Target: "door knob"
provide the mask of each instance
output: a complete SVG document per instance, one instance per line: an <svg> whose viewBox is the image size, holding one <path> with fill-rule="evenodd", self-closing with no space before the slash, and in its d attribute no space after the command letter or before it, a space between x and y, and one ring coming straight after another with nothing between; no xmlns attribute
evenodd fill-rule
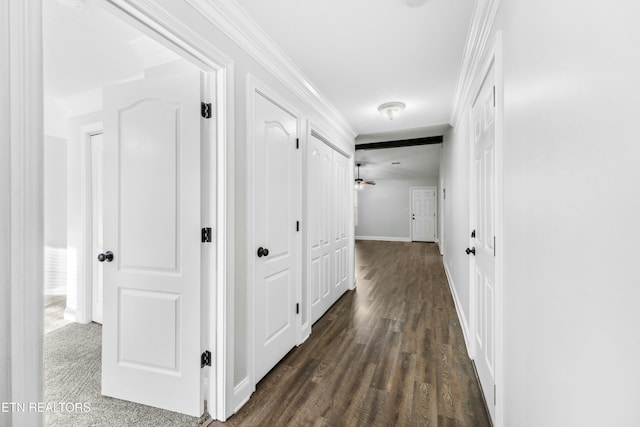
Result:
<svg viewBox="0 0 640 427"><path fill-rule="evenodd" d="M269 252L269 251L267 248L259 247L257 251L257 256L259 257L266 256L264 257L268 256Z"/></svg>
<svg viewBox="0 0 640 427"><path fill-rule="evenodd" d="M111 251L107 251L104 253L100 253L98 256L98 260L101 262L107 261L108 262L112 262L114 257L113 253Z"/></svg>
<svg viewBox="0 0 640 427"><path fill-rule="evenodd" d="M472 249L467 248L465 251L467 255L472 254L475 256L476 253L475 248L475 247L470 248Z"/></svg>

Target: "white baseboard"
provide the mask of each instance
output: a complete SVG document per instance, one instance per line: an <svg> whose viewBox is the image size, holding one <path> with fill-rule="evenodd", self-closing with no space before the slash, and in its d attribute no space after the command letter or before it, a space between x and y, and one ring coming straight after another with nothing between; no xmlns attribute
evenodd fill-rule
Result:
<svg viewBox="0 0 640 427"><path fill-rule="evenodd" d="M66 308L64 312L63 318L68 321L75 322L76 322L76 310L71 310L68 308Z"/></svg>
<svg viewBox="0 0 640 427"><path fill-rule="evenodd" d="M355 236L355 240L364 240L383 241L404 242L411 242L411 239L408 237L399 237L377 236Z"/></svg>
<svg viewBox="0 0 640 427"><path fill-rule="evenodd" d="M470 339L469 326L464 311L461 306L449 269L446 262L443 262L446 275L450 290L453 298L456 311L461 327L467 350L468 356L472 359L471 348L471 343Z"/></svg>

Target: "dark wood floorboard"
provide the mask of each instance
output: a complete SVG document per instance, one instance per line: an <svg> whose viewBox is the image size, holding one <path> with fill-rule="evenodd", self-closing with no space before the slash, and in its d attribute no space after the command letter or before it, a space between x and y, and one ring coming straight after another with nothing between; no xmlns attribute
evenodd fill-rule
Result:
<svg viewBox="0 0 640 427"><path fill-rule="evenodd" d="M310 338L287 355L258 385L256 391L247 404L224 424L216 422L212 425L247 426L431 426L482 427L490 425L457 317L438 250L436 244L365 241L357 241L356 246L356 267L357 289L346 293L313 327Z"/></svg>

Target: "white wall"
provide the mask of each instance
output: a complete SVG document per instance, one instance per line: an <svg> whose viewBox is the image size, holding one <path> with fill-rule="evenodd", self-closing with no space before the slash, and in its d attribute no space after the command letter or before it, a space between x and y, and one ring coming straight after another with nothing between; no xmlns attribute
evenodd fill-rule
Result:
<svg viewBox="0 0 640 427"><path fill-rule="evenodd" d="M358 191L358 225L355 229L356 238L367 237L371 238L380 237L391 240L410 241L411 237L410 210L410 187L429 186L438 187L438 178L429 179L393 180L376 180L376 185L366 185L363 189Z"/></svg>
<svg viewBox="0 0 640 427"><path fill-rule="evenodd" d="M9 42L9 2L1 2L0 7L0 207L0 254L4 254L0 258L0 402L11 402L10 361L11 325L11 258L11 176L11 127L10 84L9 59L10 55ZM9 425L11 421L11 414L0 412L0 425Z"/></svg>
<svg viewBox="0 0 640 427"><path fill-rule="evenodd" d="M45 272L45 295L61 295L65 293L66 281L66 271L67 221L66 215L67 211L67 152L65 139L45 135L44 146L44 212Z"/></svg>
<svg viewBox="0 0 640 427"><path fill-rule="evenodd" d="M445 134L441 167L441 174L444 178L445 184L444 189L445 198L441 200L442 205L444 226L442 232L444 252L443 260L448 277L453 287L453 296L461 316L461 325L466 337L469 337L470 290L469 285L469 257L464 251L468 247L471 230L469 228L469 165L468 161L469 151L468 137L470 133L468 120L461 120L457 127Z"/></svg>
<svg viewBox="0 0 640 427"><path fill-rule="evenodd" d="M232 274L233 279L228 290L228 296L232 306L228 307L229 316L227 320L230 346L227 350L228 371L227 398L227 409L230 414L250 396L254 386L248 359L250 346L249 303L248 299L250 294L247 260L249 256L254 256L255 249L247 246L247 183L246 178L248 170L252 166L247 164L247 76L251 74L265 84L281 98L299 111L301 115L300 138L301 144L306 144L306 119L311 120L317 130L348 153L353 153L354 139L346 137L334 123L329 122L314 109L299 98L277 78L269 72L235 42L194 9L185 3L172 0L159 0L158 3L176 20L187 23L190 29L214 45L223 53L233 60L233 102L234 106L233 153L235 172L230 178L234 201L228 214L235 222L234 230L228 230L228 238L233 242L235 263Z"/></svg>
<svg viewBox="0 0 640 427"><path fill-rule="evenodd" d="M67 115L64 109L52 98L46 95L45 94L43 107L44 111L44 131L45 135L61 138L66 138L67 132L66 121Z"/></svg>
<svg viewBox="0 0 640 427"><path fill-rule="evenodd" d="M636 384L640 374L640 312L637 308L640 292L637 268L637 243L640 239L640 171L638 167L640 124L640 96L639 3L622 0L607 2L502 0L493 30L503 29L504 51L504 309L504 389L497 389L504 400L504 426L640 426L640 389ZM467 184L467 115L463 114L461 121L445 142L445 168L448 203L445 215L446 262L461 300L468 294L468 267L459 254L466 244L468 223ZM463 301L464 310L468 313L468 303Z"/></svg>

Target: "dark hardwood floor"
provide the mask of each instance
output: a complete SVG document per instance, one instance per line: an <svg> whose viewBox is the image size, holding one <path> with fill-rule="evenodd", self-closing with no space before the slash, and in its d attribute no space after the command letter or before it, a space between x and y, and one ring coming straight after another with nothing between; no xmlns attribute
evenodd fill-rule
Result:
<svg viewBox="0 0 640 427"><path fill-rule="evenodd" d="M357 241L356 246L356 267L357 289L346 293L313 327L311 337L299 347L291 351L257 386L257 390L247 404L224 424L218 422L213 425L250 426L460 426L490 426L471 362L468 356L439 253L436 244Z"/></svg>

